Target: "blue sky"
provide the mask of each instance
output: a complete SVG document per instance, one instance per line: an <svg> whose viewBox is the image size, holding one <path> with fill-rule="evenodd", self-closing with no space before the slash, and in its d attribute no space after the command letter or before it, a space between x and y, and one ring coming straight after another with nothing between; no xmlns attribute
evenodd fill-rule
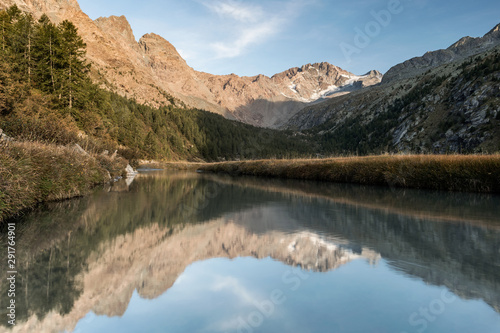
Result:
<svg viewBox="0 0 500 333"><path fill-rule="evenodd" d="M321 0L148 0L78 0L82 10L93 19L103 16L125 15L130 23L137 40L146 33L155 32L171 42L194 69L215 74L227 74L232 73L249 76L264 74L269 76L287 69L310 63L326 61L357 74L363 74L374 68L384 73L393 65L428 51L447 47L464 36L481 37L500 22L500 0L339 0L335 1Z"/></svg>

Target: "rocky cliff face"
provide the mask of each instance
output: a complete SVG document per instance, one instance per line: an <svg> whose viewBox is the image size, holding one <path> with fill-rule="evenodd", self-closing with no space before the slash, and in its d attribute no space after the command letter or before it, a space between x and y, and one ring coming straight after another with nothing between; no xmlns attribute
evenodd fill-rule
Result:
<svg viewBox="0 0 500 333"><path fill-rule="evenodd" d="M339 152L352 151L357 148L362 153L391 151L420 152L498 152L500 139L500 94L498 82L500 81L500 45L490 50L471 57L432 68L424 74L394 81L305 108L290 120L287 125L289 129L307 130L317 135L317 139L326 145L333 144ZM498 27L491 31L497 34Z"/></svg>
<svg viewBox="0 0 500 333"><path fill-rule="evenodd" d="M169 104L172 100L172 96L190 106L219 113L231 119L237 119L254 125L268 127L277 127L285 122L307 104L328 96L343 94L380 82L382 77L380 73L373 71L364 76L356 76L329 63L310 64L297 68L293 68L270 78L266 76L242 77L233 74L220 76L199 72L191 68L179 54L174 46L160 36L152 33L144 36L137 43L130 26L125 17L116 17L100 18L94 21L82 12L76 0L0 0L0 9L14 4L38 18L44 12L56 23L68 19L75 24L87 45L87 57L94 67L93 73L95 81L101 83L104 87L127 97L132 97L140 102L155 106Z"/></svg>
<svg viewBox="0 0 500 333"><path fill-rule="evenodd" d="M262 75L251 77L240 77L236 75L218 76L202 73L198 73L212 93L215 103L226 107L234 114L236 118L244 122L259 126L270 127L278 127L307 105L322 99L348 93L380 82L383 76L377 71L373 71L361 76L357 76L331 64L323 62L323 63L308 64L298 68L293 68L270 77Z"/></svg>
<svg viewBox="0 0 500 333"><path fill-rule="evenodd" d="M383 79L383 83L387 83L417 75L422 73L430 69L450 62L459 61L492 48L500 44L500 24L482 37L475 38L469 37L464 37L446 49L443 49L427 53L421 57L416 57L394 66L386 73Z"/></svg>

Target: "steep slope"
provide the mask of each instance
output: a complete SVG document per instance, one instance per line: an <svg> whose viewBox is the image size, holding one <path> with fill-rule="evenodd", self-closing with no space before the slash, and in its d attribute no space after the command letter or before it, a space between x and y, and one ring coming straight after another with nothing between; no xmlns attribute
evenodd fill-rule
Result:
<svg viewBox="0 0 500 333"><path fill-rule="evenodd" d="M394 66L384 75L383 83L388 83L399 79L408 78L422 73L430 69L450 62L463 60L465 58L478 54L494 47L500 44L500 23L482 37L474 38L468 36L461 39L447 48L427 53L421 57L416 57Z"/></svg>
<svg viewBox="0 0 500 333"><path fill-rule="evenodd" d="M96 81L101 83L105 87L126 97L133 97L142 103L149 101L152 106L161 103L169 104L167 98L161 94L160 87L156 87L154 73L147 67L143 65L144 62L138 46L134 39L132 44L132 30L124 17L118 18L112 17L106 20L100 18L95 22L82 12L76 0L0 0L0 10L15 4L22 10L31 13L36 19L45 13L53 22L57 24L66 19L74 23L79 33L87 45L87 59L93 64L93 74Z"/></svg>
<svg viewBox="0 0 500 333"><path fill-rule="evenodd" d="M174 46L160 36L152 33L144 36L136 41L131 28L125 17L117 17L99 18L93 21L82 12L76 0L0 0L0 9L15 4L21 9L31 13L37 18L46 13L54 23L58 23L65 19L72 21L78 28L79 32L87 45L87 57L94 67L93 76L95 81L102 83L104 87L127 97L135 98L138 102L154 106L168 105L173 96L189 106L219 113L230 119L237 119L255 125L267 127L277 127L285 122L308 103L313 102L328 95L346 93L380 82L382 77L380 73L373 71L364 76L357 76L327 63L313 64L291 69L270 78L266 76L242 77L233 74L220 76L199 72L190 67L177 51Z"/></svg>
<svg viewBox="0 0 500 333"><path fill-rule="evenodd" d="M297 129L321 143L325 153L372 153L405 151L406 152L494 152L500 149L500 62L500 45L491 50L465 59L461 62L455 62L436 67L421 75L388 83L306 108L296 115L286 126L290 129Z"/></svg>
<svg viewBox="0 0 500 333"><path fill-rule="evenodd" d="M323 63L308 64L298 68L293 68L270 77L262 75L251 77L240 77L236 75L218 76L202 73L198 73L213 94L214 102L227 108L241 121L259 126L270 127L276 127L284 123L308 104L330 96L347 93L380 82L382 75L377 71L373 71L363 76L357 76L331 64L323 62Z"/></svg>

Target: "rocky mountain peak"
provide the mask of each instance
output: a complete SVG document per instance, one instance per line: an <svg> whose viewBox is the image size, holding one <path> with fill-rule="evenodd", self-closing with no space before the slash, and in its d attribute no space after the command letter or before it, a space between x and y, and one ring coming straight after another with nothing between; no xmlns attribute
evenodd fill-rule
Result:
<svg viewBox="0 0 500 333"><path fill-rule="evenodd" d="M497 25L484 36L492 35L496 35L496 33L500 32L500 23Z"/></svg>
<svg viewBox="0 0 500 333"><path fill-rule="evenodd" d="M289 78L293 78L299 73L303 74L308 73L312 75L334 75L341 72L347 74L348 72L338 67L327 62L320 62L322 63L307 64L300 67L294 67L289 69L285 71L274 75L272 78L280 78L285 76Z"/></svg>
<svg viewBox="0 0 500 333"><path fill-rule="evenodd" d="M382 73L381 73L377 70L372 70L368 72L363 76L370 76L374 77L377 76L382 77Z"/></svg>
<svg viewBox="0 0 500 333"><path fill-rule="evenodd" d="M119 36L123 41L127 43L132 44L136 43L135 37L133 33L132 29L128 21L125 16L112 16L108 17L100 17L94 21L98 27L110 34L114 36Z"/></svg>
<svg viewBox="0 0 500 333"><path fill-rule="evenodd" d="M155 55L162 54L174 58L181 60L185 63L184 59L180 55L176 49L172 44L162 37L154 33L148 33L141 37L139 41L139 44L146 54L157 54Z"/></svg>
<svg viewBox="0 0 500 333"><path fill-rule="evenodd" d="M425 72L430 69L437 67L444 64L460 60L480 53L488 50L500 44L500 24L499 24L482 37L473 38L468 36L462 38L446 49L429 52L420 57L416 57L394 66L384 75L383 83L392 82L401 79L405 79Z"/></svg>
<svg viewBox="0 0 500 333"><path fill-rule="evenodd" d="M169 104L168 94L182 101L188 106L219 113L231 119L237 119L257 126L276 127L281 123L285 122L308 103L340 93L344 94L371 84L380 82L380 78L365 84L358 83L362 78L326 62L310 64L290 69L270 77L263 75L248 77L241 77L237 75L214 75L196 71L190 67L172 44L162 37L154 33L146 34L136 41L131 26L124 16L100 17L94 21L82 12L76 0L0 0L0 8L5 8L15 4L39 18L44 12L55 24L67 19L74 23L87 46L87 58L104 77L95 77L96 81L113 91L121 95L134 98L139 102L156 106Z"/></svg>
<svg viewBox="0 0 500 333"><path fill-rule="evenodd" d="M451 49L456 48L460 46L465 45L470 42L473 38L468 36L464 36L466 37L463 37L458 41L451 45L448 49ZM432 52L428 52L426 53L430 53Z"/></svg>

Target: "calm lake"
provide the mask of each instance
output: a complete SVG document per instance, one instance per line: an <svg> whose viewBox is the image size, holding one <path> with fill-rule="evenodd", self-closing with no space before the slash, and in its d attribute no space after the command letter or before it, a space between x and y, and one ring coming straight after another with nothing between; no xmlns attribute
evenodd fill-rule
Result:
<svg viewBox="0 0 500 333"><path fill-rule="evenodd" d="M16 270L15 297L9 297L6 226L1 236L1 332L309 332L440 332L500 333L500 196L496 195L433 192L271 179L243 178L171 171L143 171L131 182L122 181L109 188L99 190L87 197L46 205L16 221ZM16 326L8 325L9 301L15 299Z"/></svg>

